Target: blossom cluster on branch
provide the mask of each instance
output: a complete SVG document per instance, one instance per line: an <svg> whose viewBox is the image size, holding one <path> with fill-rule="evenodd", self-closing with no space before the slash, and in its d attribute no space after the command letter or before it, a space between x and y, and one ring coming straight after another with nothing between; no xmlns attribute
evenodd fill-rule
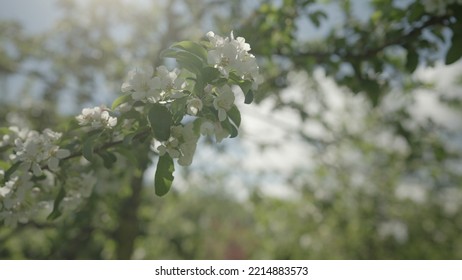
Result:
<svg viewBox="0 0 462 280"><path fill-rule="evenodd" d="M129 72L126 80L121 87L122 95L115 100L110 108L105 106L86 108L76 117L74 128L66 133L59 133L47 128L41 132L15 127L1 128L0 150L4 153L0 158L0 222L14 226L18 222L26 222L42 209L49 212L48 218L53 219L61 215L62 211L90 196L97 179L90 173L85 173L84 165L93 164L102 159L106 168L111 168L118 157L123 156L117 153L117 145L130 145L135 138L151 142L151 149L159 156L155 178L155 193L160 196L165 195L169 190L173 181L174 159L182 166L191 165L201 135L215 138L218 143L228 137L236 137L242 119L236 103L235 94L243 94L246 104L253 102L253 91L257 89L260 79L256 59L250 52L250 47L242 37L235 38L232 32L229 37L221 37L209 31L201 42L185 41L174 44L162 53L162 57L176 58L178 68L170 70L165 66L137 68Z"/></svg>

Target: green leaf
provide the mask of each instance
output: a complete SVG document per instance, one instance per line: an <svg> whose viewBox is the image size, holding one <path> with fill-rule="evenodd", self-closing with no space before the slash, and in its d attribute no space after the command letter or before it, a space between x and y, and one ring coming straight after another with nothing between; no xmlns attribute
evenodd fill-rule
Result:
<svg viewBox="0 0 462 280"><path fill-rule="evenodd" d="M221 76L219 70L213 67L205 67L201 70L200 75L202 78L204 83L211 83L211 82Z"/></svg>
<svg viewBox="0 0 462 280"><path fill-rule="evenodd" d="M164 154L164 155L160 157L157 166L156 170L154 183L156 196L163 196L168 193L171 187L174 178L173 174L174 170L174 165L173 160L168 154Z"/></svg>
<svg viewBox="0 0 462 280"><path fill-rule="evenodd" d="M193 73L200 73L205 63L205 61L200 57L194 53L191 52L183 49L184 48L175 48L171 47L171 48L161 52L161 57L166 57L175 58L178 63L181 67L185 68Z"/></svg>
<svg viewBox="0 0 462 280"><path fill-rule="evenodd" d="M197 78L199 79L196 79L193 90L194 94L199 97L202 98L205 94L204 87L205 89L205 84L202 78L200 77Z"/></svg>
<svg viewBox="0 0 462 280"><path fill-rule="evenodd" d="M214 82L214 85L218 86L219 87L220 87L228 83L228 80L225 78L220 78Z"/></svg>
<svg viewBox="0 0 462 280"><path fill-rule="evenodd" d="M113 110L117 107L122 104L130 101L131 99L131 95L127 93L127 94L120 96L113 101L111 108Z"/></svg>
<svg viewBox="0 0 462 280"><path fill-rule="evenodd" d="M169 57L170 58L175 58L175 56L178 52L178 50L172 49L168 48L170 49L166 49L160 52L160 57L163 58Z"/></svg>
<svg viewBox="0 0 462 280"><path fill-rule="evenodd" d="M413 73L417 67L418 66L419 58L418 54L414 49L408 48L407 51L406 63L405 66L408 72Z"/></svg>
<svg viewBox="0 0 462 280"><path fill-rule="evenodd" d="M64 199L65 195L65 191L64 186L61 186L60 190L56 198L55 198L52 212L48 215L47 220L54 220L63 214L61 212L59 209L59 206L62 200Z"/></svg>
<svg viewBox="0 0 462 280"><path fill-rule="evenodd" d="M37 176L34 175L32 178L33 181L35 182L39 181L44 180L47 178L47 174L46 176L43 172L41 175Z"/></svg>
<svg viewBox="0 0 462 280"><path fill-rule="evenodd" d="M202 124L204 120L203 118L198 118L193 121L193 130L195 133L199 135L200 133L200 129Z"/></svg>
<svg viewBox="0 0 462 280"><path fill-rule="evenodd" d="M103 159L103 164L105 168L110 169L114 166L114 164L117 160L117 159L116 155L110 152L106 151L102 151L97 154Z"/></svg>
<svg viewBox="0 0 462 280"><path fill-rule="evenodd" d="M100 137L103 132L103 130L102 129L99 129L91 131L86 135L85 134L85 139L82 145L82 154L84 158L91 162L93 162L95 158L94 157L94 146L96 143L95 139L96 140L99 136Z"/></svg>
<svg viewBox="0 0 462 280"><path fill-rule="evenodd" d="M5 171L3 181L3 183L8 182L10 178L13 173L17 170L21 163L20 161L19 161L15 163Z"/></svg>
<svg viewBox="0 0 462 280"><path fill-rule="evenodd" d="M188 52L178 52L174 57L177 61L180 66L185 68L193 73L199 73L203 67L204 63L196 56L195 55Z"/></svg>
<svg viewBox="0 0 462 280"><path fill-rule="evenodd" d="M161 141L167 141L170 136L170 129L173 123L172 116L171 112L164 106L157 104L153 104L151 108L148 113L148 120L155 138Z"/></svg>
<svg viewBox="0 0 462 280"><path fill-rule="evenodd" d="M141 118L141 113L137 111L133 108L127 112L125 112L119 116L119 120L118 122L122 120L129 119L137 119ZM120 123L122 123L121 121Z"/></svg>
<svg viewBox="0 0 462 280"><path fill-rule="evenodd" d="M362 82L363 87L365 90L370 101L373 106L374 107L375 107L379 104L382 92L380 88L380 85L374 80L363 79Z"/></svg>
<svg viewBox="0 0 462 280"><path fill-rule="evenodd" d="M184 97L176 99L171 103L171 109L173 113L172 115L172 119L174 124L179 124L183 118L186 112L187 97Z"/></svg>
<svg viewBox="0 0 462 280"><path fill-rule="evenodd" d="M321 20L326 19L327 17L326 13L322 11L319 10L314 12L310 14L309 13L309 17L313 24L317 27L319 27L321 24Z"/></svg>
<svg viewBox="0 0 462 280"><path fill-rule="evenodd" d="M240 77L234 72L230 72L229 75L229 79L237 84L238 84L242 81L241 77Z"/></svg>
<svg viewBox="0 0 462 280"><path fill-rule="evenodd" d="M246 104L250 104L252 103L254 99L254 95L253 91L249 90L245 96L245 98L244 103Z"/></svg>
<svg viewBox="0 0 462 280"><path fill-rule="evenodd" d="M230 110L227 111L228 116L231 120L236 126L238 128L239 128L241 121L241 115L239 110L236 105L233 105Z"/></svg>
<svg viewBox="0 0 462 280"><path fill-rule="evenodd" d="M84 158L91 162L95 161L94 160L94 146L95 142L93 137L89 137L83 144L82 151L82 156L83 154Z"/></svg>
<svg viewBox="0 0 462 280"><path fill-rule="evenodd" d="M10 145L6 145L2 147L0 147L0 153L3 153L8 150L12 148L11 147Z"/></svg>
<svg viewBox="0 0 462 280"><path fill-rule="evenodd" d="M421 18L425 11L424 10L424 6L420 3L416 1L416 2L411 5L407 10L408 16L410 22L414 22L419 20Z"/></svg>
<svg viewBox="0 0 462 280"><path fill-rule="evenodd" d="M133 139L137 134L137 132L134 132L130 133L124 136L123 144L126 145L131 145L133 141Z"/></svg>
<svg viewBox="0 0 462 280"><path fill-rule="evenodd" d="M243 79L233 72L232 71L229 75L229 79L235 83L235 84L240 86L241 89L246 95L249 90L250 90L252 86L252 82L249 80L247 80Z"/></svg>
<svg viewBox="0 0 462 280"><path fill-rule="evenodd" d="M248 80L244 80L240 82L239 85L245 95L250 91L252 86L252 82Z"/></svg>
<svg viewBox="0 0 462 280"><path fill-rule="evenodd" d="M200 44L195 42L189 41L182 41L171 46L170 48L176 48L184 50L193 54L204 61L204 62L207 61L207 52L205 48Z"/></svg>
<svg viewBox="0 0 462 280"><path fill-rule="evenodd" d="M238 136L238 129L232 124L230 122L227 118L226 120L221 122L222 127L227 130L230 134L229 138L234 138Z"/></svg>
<svg viewBox="0 0 462 280"><path fill-rule="evenodd" d="M462 38L456 33L454 33L452 38L451 45L451 46L446 55L445 63L448 65L453 63L460 59L462 56ZM462 32L458 32L458 33L462 33Z"/></svg>

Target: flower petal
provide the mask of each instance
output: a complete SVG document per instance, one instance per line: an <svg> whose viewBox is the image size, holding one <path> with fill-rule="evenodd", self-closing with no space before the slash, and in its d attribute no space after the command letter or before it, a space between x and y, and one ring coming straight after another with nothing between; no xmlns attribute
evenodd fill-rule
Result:
<svg viewBox="0 0 462 280"><path fill-rule="evenodd" d="M49 169L53 171L57 171L59 166L59 159L55 157L51 157L48 161L48 165Z"/></svg>
<svg viewBox="0 0 462 280"><path fill-rule="evenodd" d="M65 149L60 149L56 151L55 156L59 159L61 159L67 157L71 154L69 150Z"/></svg>

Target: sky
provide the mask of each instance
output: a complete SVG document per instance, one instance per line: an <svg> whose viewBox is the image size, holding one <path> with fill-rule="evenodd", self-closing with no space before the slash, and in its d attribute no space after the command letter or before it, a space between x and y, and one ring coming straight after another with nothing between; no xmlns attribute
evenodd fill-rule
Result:
<svg viewBox="0 0 462 280"><path fill-rule="evenodd" d="M54 0L0 0L0 19L11 19L18 20L23 23L23 25L28 32L41 32L46 30L52 26L55 20L59 18L59 15L54 6Z"/></svg>

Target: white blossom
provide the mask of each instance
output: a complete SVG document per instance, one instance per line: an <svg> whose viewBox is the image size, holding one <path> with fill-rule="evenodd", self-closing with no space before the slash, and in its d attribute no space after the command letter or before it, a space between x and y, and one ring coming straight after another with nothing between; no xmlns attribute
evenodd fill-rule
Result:
<svg viewBox="0 0 462 280"><path fill-rule="evenodd" d="M409 200L418 204L422 204L426 202L427 200L428 193L428 189L429 188L424 185L408 184L399 184L395 190L395 195L398 199L403 200Z"/></svg>
<svg viewBox="0 0 462 280"><path fill-rule="evenodd" d="M9 145L13 145L16 138L22 138L24 139L29 132L29 129L25 128L21 128L21 129L15 126L12 126L8 128L8 133L4 135L0 141L0 147L4 147Z"/></svg>
<svg viewBox="0 0 462 280"><path fill-rule="evenodd" d="M15 176L5 183L4 187L1 187L0 196L2 199L3 209L11 209L21 204L24 200L28 191L33 187L33 183L31 180L32 177L30 173L26 172L22 172L19 176Z"/></svg>
<svg viewBox="0 0 462 280"><path fill-rule="evenodd" d="M178 140L172 137L170 139L163 144L158 147L157 148L158 151L160 156L162 156L166 153L167 153L173 158L179 158L179 157L181 154L178 148L179 144Z"/></svg>
<svg viewBox="0 0 462 280"><path fill-rule="evenodd" d="M215 136L216 142L219 143L225 138L227 138L230 134L228 130L224 129L219 121L214 123L208 120L204 120L201 124L200 129L200 134L204 135L205 136Z"/></svg>
<svg viewBox="0 0 462 280"><path fill-rule="evenodd" d="M17 178L16 176L14 179L9 181L5 183L5 185L0 187L0 197L4 198L8 196L13 190L14 181L18 179Z"/></svg>
<svg viewBox="0 0 462 280"><path fill-rule="evenodd" d="M196 148L199 135L195 133L193 127L193 123L187 123L189 124L175 126L171 128L171 135L170 139L156 148L161 156L167 153L173 158L177 158L179 164L183 166L189 166L192 162L193 158Z"/></svg>
<svg viewBox="0 0 462 280"><path fill-rule="evenodd" d="M32 176L29 172L16 172L17 176L15 176L6 182L4 186L0 187L0 220L4 220L5 225L14 227L19 222L26 223L33 212L33 208L28 207L28 203L25 201L34 184L31 180Z"/></svg>
<svg viewBox="0 0 462 280"><path fill-rule="evenodd" d="M14 150L15 152L12 158L14 162L20 162L20 169L24 171L31 170L36 177L42 174L42 166L46 164L50 170L55 171L58 169L59 164L59 160L71 155L69 151L65 149L62 149L54 143L59 140L62 134L53 131L49 129L45 129L41 134L33 130L30 131L21 138L16 138L14 141Z"/></svg>
<svg viewBox="0 0 462 280"><path fill-rule="evenodd" d="M249 44L245 43L245 39L241 37L234 38L233 32L231 32L230 37L223 38L210 31L206 35L211 44L211 47L207 55L207 62L219 70L225 77L229 76L230 72L235 72L240 78L252 80L253 88L256 88L261 79L259 76L259 68L256 62L255 56L249 53L250 49Z"/></svg>
<svg viewBox="0 0 462 280"><path fill-rule="evenodd" d="M407 241L408 237L408 228L406 224L400 221L396 220L391 220L389 221L383 222L379 224L378 228L378 232L379 236L383 239L390 237L394 238L398 243L404 243Z"/></svg>
<svg viewBox="0 0 462 280"><path fill-rule="evenodd" d="M27 223L29 220L29 216L30 216L29 212L25 211L20 211L4 210L0 212L0 220L4 221L5 226L14 227L16 226L18 222L21 223Z"/></svg>
<svg viewBox="0 0 462 280"><path fill-rule="evenodd" d="M76 117L76 119L81 126L85 126L89 125L93 128L114 128L117 124L117 118L110 116L107 108L103 107L94 107L92 108L84 108L81 114Z"/></svg>
<svg viewBox="0 0 462 280"><path fill-rule="evenodd" d="M50 156L48 160L47 164L50 170L55 171L57 171L59 167L59 160L67 157L71 154L69 150L56 148L50 151Z"/></svg>
<svg viewBox="0 0 462 280"><path fill-rule="evenodd" d="M216 122L214 125L215 138L216 138L217 143L220 143L223 139L228 137L230 135L229 131L223 128L220 122Z"/></svg>
<svg viewBox="0 0 462 280"><path fill-rule="evenodd" d="M129 72L127 81L123 83L121 89L123 93L130 92L133 100L140 100L147 101L148 99L153 102L157 102L160 98L160 93L156 90L155 79L153 76L154 71L153 67L149 66L147 67L137 68Z"/></svg>
<svg viewBox="0 0 462 280"><path fill-rule="evenodd" d="M200 133L205 136L210 136L214 135L214 131L215 127L213 123L212 122L207 120L207 121L202 122L201 126L200 127Z"/></svg>
<svg viewBox="0 0 462 280"><path fill-rule="evenodd" d="M162 99L171 98L183 97L182 91L185 87L186 83L184 79L179 77L180 73L180 69L175 69L170 71L164 66L157 67L154 76L154 70L151 66L143 68L138 68L129 72L127 81L123 83L121 88L122 92L129 92L134 100L139 100L145 102L155 103Z"/></svg>
<svg viewBox="0 0 462 280"><path fill-rule="evenodd" d="M214 108L218 111L218 115L219 121L223 121L226 119L227 115L227 111L231 109L231 108L234 104L235 98L234 94L231 89L228 85L226 85L216 90L218 95L214 100L213 103Z"/></svg>
<svg viewBox="0 0 462 280"><path fill-rule="evenodd" d="M181 129L182 142L180 146L181 155L178 160L178 163L183 166L187 166L191 164L194 156L197 145L197 143L199 136L194 131L193 127L193 123L188 123L187 125L183 126L182 131Z"/></svg>
<svg viewBox="0 0 462 280"><path fill-rule="evenodd" d="M189 141L189 142L182 143L180 146L181 155L178 160L178 163L183 166L187 166L191 165L195 151L197 146L197 142L193 141Z"/></svg>
<svg viewBox="0 0 462 280"><path fill-rule="evenodd" d="M195 116L202 110L203 106L203 102L198 98L192 98L188 100L187 105L187 113L191 115Z"/></svg>
<svg viewBox="0 0 462 280"><path fill-rule="evenodd" d="M174 70L170 71L163 65L156 68L156 75L153 79L152 85L154 90L163 98L175 98L182 97L182 90L186 87L186 83L184 79L179 77L180 73L180 70L175 68Z"/></svg>

